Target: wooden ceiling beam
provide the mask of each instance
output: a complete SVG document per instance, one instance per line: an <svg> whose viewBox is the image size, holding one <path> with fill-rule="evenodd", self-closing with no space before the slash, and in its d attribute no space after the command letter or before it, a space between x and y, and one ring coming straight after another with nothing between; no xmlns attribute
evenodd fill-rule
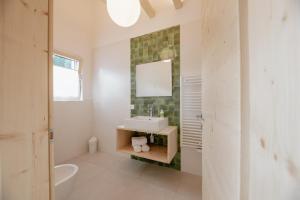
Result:
<svg viewBox="0 0 300 200"><path fill-rule="evenodd" d="M154 9L150 3L149 0L140 0L141 5L144 11L145 11L149 18L153 18L156 14L155 10Z"/></svg>
<svg viewBox="0 0 300 200"><path fill-rule="evenodd" d="M173 0L173 3L176 9L179 9L183 7L183 2L180 0Z"/></svg>

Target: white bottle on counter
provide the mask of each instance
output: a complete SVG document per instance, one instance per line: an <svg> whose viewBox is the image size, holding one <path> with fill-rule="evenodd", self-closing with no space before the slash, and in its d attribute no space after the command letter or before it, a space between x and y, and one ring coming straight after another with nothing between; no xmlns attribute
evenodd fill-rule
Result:
<svg viewBox="0 0 300 200"><path fill-rule="evenodd" d="M162 108L160 111L160 118L164 118L164 112Z"/></svg>

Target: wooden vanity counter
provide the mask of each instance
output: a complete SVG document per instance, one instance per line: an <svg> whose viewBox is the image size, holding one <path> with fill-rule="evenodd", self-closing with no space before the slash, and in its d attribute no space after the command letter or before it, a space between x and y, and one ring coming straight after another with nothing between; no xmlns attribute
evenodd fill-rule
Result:
<svg viewBox="0 0 300 200"><path fill-rule="evenodd" d="M129 130L123 127L124 126L119 126L117 129L117 143L116 147L118 152L124 153L151 160L158 161L164 163L170 164L172 160L176 154L178 149L177 136L177 131L178 131L176 126L170 126L166 128L158 133L155 133L155 135L162 135L167 136L167 146L160 146L153 144L147 144L151 147L149 152L142 152L138 153L134 152L133 148L131 144L131 139L137 131L133 130ZM139 131L137 132L141 132L143 131Z"/></svg>

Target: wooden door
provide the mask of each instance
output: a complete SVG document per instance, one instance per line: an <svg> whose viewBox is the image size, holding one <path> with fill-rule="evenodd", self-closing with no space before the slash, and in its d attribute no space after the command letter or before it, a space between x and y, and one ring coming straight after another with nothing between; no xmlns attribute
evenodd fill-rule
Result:
<svg viewBox="0 0 300 200"><path fill-rule="evenodd" d="M48 94L49 40L49 4L48 0L0 0L0 176L1 196L3 200L48 200L50 188L49 185L49 150L48 127Z"/></svg>
<svg viewBox="0 0 300 200"><path fill-rule="evenodd" d="M202 16L201 38L202 42L200 45L202 49L201 54L201 58L203 73L203 98L204 121L203 144L203 200L239 200L240 180L240 153L241 131L241 118L240 75L240 64L239 23L239 0L228 0L224 1L214 0L203 0L201 12Z"/></svg>

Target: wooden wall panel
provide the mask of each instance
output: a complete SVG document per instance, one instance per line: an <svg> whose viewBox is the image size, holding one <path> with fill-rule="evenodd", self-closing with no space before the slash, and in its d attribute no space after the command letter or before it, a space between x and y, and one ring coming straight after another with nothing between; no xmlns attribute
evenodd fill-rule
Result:
<svg viewBox="0 0 300 200"><path fill-rule="evenodd" d="M240 0L240 38L241 60L241 118L241 130L242 128L241 135L241 168L240 175L241 173L240 200L249 200L249 185L250 155L249 129L250 109L250 100L249 89L250 85L249 80L249 57L248 28L248 5L247 7L248 0Z"/></svg>
<svg viewBox="0 0 300 200"><path fill-rule="evenodd" d="M0 60L0 151L2 182L2 197L6 200L47 200L49 196L48 132L48 22L48 0L0 0L1 41Z"/></svg>
<svg viewBox="0 0 300 200"><path fill-rule="evenodd" d="M55 176L54 171L55 167L54 156L54 143L53 112L54 107L53 96L53 55L54 51L53 46L53 18L54 20L53 11L53 0L48 0L48 14L49 12L48 21L48 47L49 51L48 58L48 66L49 64L48 71L48 101L49 99L48 106L48 116L49 138L49 164L50 168L49 173L50 179L49 184L50 190L50 200L54 200L55 198Z"/></svg>
<svg viewBox="0 0 300 200"><path fill-rule="evenodd" d="M300 94L299 90L300 68L300 1L296 0L252 0L242 4L248 13L248 18L243 18L241 22L247 24L248 31L247 41L242 43L242 48L248 48L250 53L245 52L244 59L249 60L242 66L248 69L249 73L243 75L243 81L248 81L249 87L248 92L250 102L248 106L250 113L247 119L249 124L249 130L248 143L242 148L249 148L249 153L250 157L245 162L250 164L249 170L244 170L245 176L249 178L247 181L242 175L242 182L247 182L249 190L241 190L250 194L242 195L243 199L258 200L300 200L300 125L299 121L300 117ZM246 163L243 168L248 165ZM247 188L247 184L243 187Z"/></svg>
<svg viewBox="0 0 300 200"><path fill-rule="evenodd" d="M203 172L203 200L238 200L240 187L240 160L241 108L240 88L241 90L240 77L240 58L239 25L239 4L238 0L229 0L225 1L215 0L202 0L202 7L200 11L202 15L201 38L201 65L203 69L203 74L204 84L203 88L204 92L204 116L205 120L204 125Z"/></svg>

